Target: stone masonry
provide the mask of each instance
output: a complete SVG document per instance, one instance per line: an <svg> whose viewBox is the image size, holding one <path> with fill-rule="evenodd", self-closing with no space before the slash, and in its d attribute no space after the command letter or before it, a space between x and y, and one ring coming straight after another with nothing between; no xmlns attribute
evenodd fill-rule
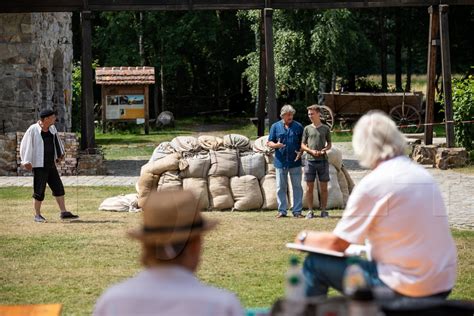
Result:
<svg viewBox="0 0 474 316"><path fill-rule="evenodd" d="M71 13L26 13L22 14L0 14L0 134L11 132L24 131L38 119L39 110L47 107L55 109L58 113L58 121L56 125L58 131L65 132L70 131L71 125L71 107L72 83L71 79L73 54L72 47Z"/></svg>

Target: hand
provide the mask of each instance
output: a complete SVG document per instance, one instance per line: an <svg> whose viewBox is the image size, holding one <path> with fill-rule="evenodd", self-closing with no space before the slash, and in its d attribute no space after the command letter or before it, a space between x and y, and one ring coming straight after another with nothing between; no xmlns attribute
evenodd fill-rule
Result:
<svg viewBox="0 0 474 316"><path fill-rule="evenodd" d="M296 162L296 161L300 160L302 155L302 151L295 151L295 152L297 155L294 161Z"/></svg>
<svg viewBox="0 0 474 316"><path fill-rule="evenodd" d="M320 155L320 152L316 150L313 150L310 152L312 156L317 157L321 156Z"/></svg>
<svg viewBox="0 0 474 316"><path fill-rule="evenodd" d="M29 171L32 171L32 164L30 163L26 163L25 165L24 163L24 168Z"/></svg>
<svg viewBox="0 0 474 316"><path fill-rule="evenodd" d="M279 138L277 143L275 143L275 149L280 149L285 147L286 145L280 142L280 140Z"/></svg>

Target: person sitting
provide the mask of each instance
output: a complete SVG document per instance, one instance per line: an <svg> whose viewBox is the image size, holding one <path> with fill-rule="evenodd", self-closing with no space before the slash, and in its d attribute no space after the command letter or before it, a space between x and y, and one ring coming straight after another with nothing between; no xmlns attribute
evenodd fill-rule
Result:
<svg viewBox="0 0 474 316"><path fill-rule="evenodd" d="M198 207L198 202L192 193L185 191L175 191L171 192L155 192L150 195L143 208L143 227L128 234L142 243L142 263L145 269L136 276L110 288L100 297L95 306L94 315L100 316L109 315L243 315L243 310L235 295L226 291L202 284L194 275L201 258L202 242L202 234L215 226L216 222L204 219Z"/></svg>
<svg viewBox="0 0 474 316"><path fill-rule="evenodd" d="M300 232L296 239L297 243L343 252L352 244L369 244L371 261L360 260L359 264L366 274L370 287L383 287L397 297L429 297L446 298L455 284L457 263L456 247L450 232L445 204L437 184L427 170L412 161L404 155L406 141L392 120L384 113L376 111L364 115L355 126L352 144L362 166L373 170L355 186L341 218L333 232ZM330 287L342 292L343 274L348 264L344 258L312 253L306 257L303 267L307 296L326 296Z"/></svg>

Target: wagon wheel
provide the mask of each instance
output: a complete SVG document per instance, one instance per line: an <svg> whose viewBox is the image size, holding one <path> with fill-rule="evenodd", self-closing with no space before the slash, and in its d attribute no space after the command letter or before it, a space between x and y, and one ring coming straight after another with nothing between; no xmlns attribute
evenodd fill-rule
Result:
<svg viewBox="0 0 474 316"><path fill-rule="evenodd" d="M323 105L321 106L320 107L320 112L321 120L330 127L331 131L333 129L334 123L334 115L332 111L329 107Z"/></svg>
<svg viewBox="0 0 474 316"><path fill-rule="evenodd" d="M389 115L395 122L398 128L404 133L415 133L419 131L422 123L421 113L412 105L406 105L400 104L402 105L398 105L391 109Z"/></svg>

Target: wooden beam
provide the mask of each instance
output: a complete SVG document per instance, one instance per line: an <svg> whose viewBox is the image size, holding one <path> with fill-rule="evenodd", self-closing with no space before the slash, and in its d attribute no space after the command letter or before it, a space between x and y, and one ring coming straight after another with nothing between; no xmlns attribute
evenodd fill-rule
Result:
<svg viewBox="0 0 474 316"><path fill-rule="evenodd" d="M424 133L424 143L427 145L431 145L433 141L433 126L428 124L434 123L434 104L436 88L435 90L436 65L438 40L439 36L439 12L437 6L431 6L428 10L430 17L430 25L428 47L427 79L426 103L425 122L426 123Z"/></svg>
<svg viewBox="0 0 474 316"><path fill-rule="evenodd" d="M81 84L82 91L81 114L81 150L93 150L95 147L94 113L93 101L93 80L92 57L92 50L91 45L92 41L91 28L91 11L83 11L81 14L81 21L82 37L81 46L82 50L81 61L81 75L82 79Z"/></svg>
<svg viewBox="0 0 474 316"><path fill-rule="evenodd" d="M107 107L106 100L106 94L107 86L105 85L101 85L101 103L102 121L102 133L106 134L105 133L107 132L106 119L106 111Z"/></svg>
<svg viewBox="0 0 474 316"><path fill-rule="evenodd" d="M144 108L145 124L144 128L145 130L145 134L148 135L149 133L149 86L147 85L145 85L144 90Z"/></svg>
<svg viewBox="0 0 474 316"><path fill-rule="evenodd" d="M267 109L269 121L269 127L278 120L277 113L277 109L275 81L274 55L273 44L273 9L268 8L264 10L264 19L265 39L266 71L267 91L268 105Z"/></svg>
<svg viewBox="0 0 474 316"><path fill-rule="evenodd" d="M258 45L259 45L260 54L259 63L259 78L257 111L258 123L257 128L259 137L265 135L265 116L266 94L266 69L265 46L264 18L264 10L261 10L260 32Z"/></svg>
<svg viewBox="0 0 474 316"><path fill-rule="evenodd" d="M451 67L450 54L448 10L448 5L439 5L440 23L440 32L441 54L442 67L443 85L444 94L445 114L445 122L447 147L451 148L455 146L453 117L452 96Z"/></svg>

